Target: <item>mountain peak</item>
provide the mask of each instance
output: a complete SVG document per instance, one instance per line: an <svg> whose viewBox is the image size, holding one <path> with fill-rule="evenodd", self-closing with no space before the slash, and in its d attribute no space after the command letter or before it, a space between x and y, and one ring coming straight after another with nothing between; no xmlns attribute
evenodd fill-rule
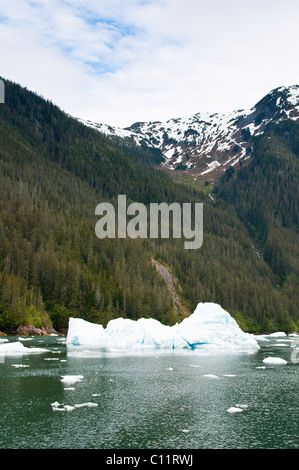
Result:
<svg viewBox="0 0 299 470"><path fill-rule="evenodd" d="M250 158L252 152L253 138L258 135L262 134L270 123L276 123L286 118L295 120L299 119L299 85L283 86L273 89L249 110L238 110L227 113L203 113L199 112L189 116L170 119L165 122L158 121L150 122L137 122L124 129L108 126L104 124L96 124L89 121L84 123L93 127L104 133L132 140L139 144L144 144L150 147L161 149L164 159L160 167L171 172L172 170L187 171L195 180L199 177L208 178L217 176L223 172L230 166L234 166Z"/></svg>

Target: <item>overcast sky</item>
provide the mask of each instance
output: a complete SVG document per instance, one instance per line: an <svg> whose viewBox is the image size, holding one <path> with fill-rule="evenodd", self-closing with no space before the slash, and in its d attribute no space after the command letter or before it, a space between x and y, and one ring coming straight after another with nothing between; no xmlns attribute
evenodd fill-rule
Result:
<svg viewBox="0 0 299 470"><path fill-rule="evenodd" d="M275 87L299 84L298 36L299 0L31 0L0 0L0 76L20 84L52 101L69 114L97 122L126 127L137 121L165 120L198 112L223 112L249 108Z"/></svg>

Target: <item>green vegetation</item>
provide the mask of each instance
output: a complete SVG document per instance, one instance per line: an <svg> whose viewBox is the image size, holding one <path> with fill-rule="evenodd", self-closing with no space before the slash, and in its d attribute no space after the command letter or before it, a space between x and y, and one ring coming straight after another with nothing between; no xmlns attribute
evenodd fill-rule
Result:
<svg viewBox="0 0 299 470"><path fill-rule="evenodd" d="M215 205L206 192L183 184L177 184L165 174L151 168L160 161L160 154L119 139L107 137L69 117L51 103L6 80L6 103L0 106L0 330L9 331L27 323L35 326L50 325L59 330L66 328L70 315L106 325L109 320L120 316L132 318L153 317L167 324L172 324L181 319L175 311L173 300L165 283L151 263L152 257L170 267L182 288L180 295L182 303L191 314L198 302L217 302L230 312L244 329L250 331L299 329L298 312L294 286L296 282L296 260L290 255L296 251L295 219L299 208L288 197L294 197L298 146L294 139L299 127L288 128L289 138L277 133L275 148L283 160L287 151L288 169L282 165L264 178L273 187L275 196L266 195L272 202L270 212L276 213L272 225L268 214L257 215L258 205L255 201L255 171L248 165L219 185ZM142 202L147 205L151 202L204 202L204 244L199 250L184 250L183 240L98 239L95 235L95 207L102 201L116 202L118 194L126 194L128 201ZM266 145L271 139L260 142L254 157L261 173L265 172L262 155L272 151ZM252 246L253 240L264 253L259 259ZM248 185L243 177L243 171L248 172ZM289 187L285 188L286 176Z"/></svg>

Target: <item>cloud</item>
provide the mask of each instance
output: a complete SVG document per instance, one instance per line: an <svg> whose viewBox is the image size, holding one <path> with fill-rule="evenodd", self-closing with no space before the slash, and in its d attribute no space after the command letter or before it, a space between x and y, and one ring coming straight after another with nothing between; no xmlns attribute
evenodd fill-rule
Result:
<svg viewBox="0 0 299 470"><path fill-rule="evenodd" d="M2 46L0 51L1 75L33 90L52 100L68 113L80 117L114 125L127 126L138 120L161 120L202 111L220 112L252 106L269 91L277 86L294 84L298 78L299 67L297 59L298 30L296 22L299 11L298 0L270 0L243 2L235 0L150 0L1 0L0 37Z"/></svg>

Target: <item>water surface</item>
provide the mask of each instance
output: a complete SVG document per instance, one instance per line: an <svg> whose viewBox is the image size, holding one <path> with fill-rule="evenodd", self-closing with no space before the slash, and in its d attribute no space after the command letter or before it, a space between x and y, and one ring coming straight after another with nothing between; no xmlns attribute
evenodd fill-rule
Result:
<svg viewBox="0 0 299 470"><path fill-rule="evenodd" d="M22 343L27 347L42 347L48 349L46 353L20 357L6 356L0 363L0 448L6 449L239 449L271 448L281 449L299 449L298 430L298 364L291 361L291 338L276 338L261 344L261 349L256 352L226 353L222 351L154 351L138 354L107 353L102 350L85 349L67 353L65 338L59 337L30 338ZM84 406L68 411L54 411L52 404L56 402L70 406L94 403L98 406ZM283 358L287 361L287 365L265 366L262 361L270 356ZM83 379L73 384L63 384L60 378L67 375L81 375ZM241 406L242 412L228 413L228 408ZM16 337L7 337L11 341L17 341Z"/></svg>

